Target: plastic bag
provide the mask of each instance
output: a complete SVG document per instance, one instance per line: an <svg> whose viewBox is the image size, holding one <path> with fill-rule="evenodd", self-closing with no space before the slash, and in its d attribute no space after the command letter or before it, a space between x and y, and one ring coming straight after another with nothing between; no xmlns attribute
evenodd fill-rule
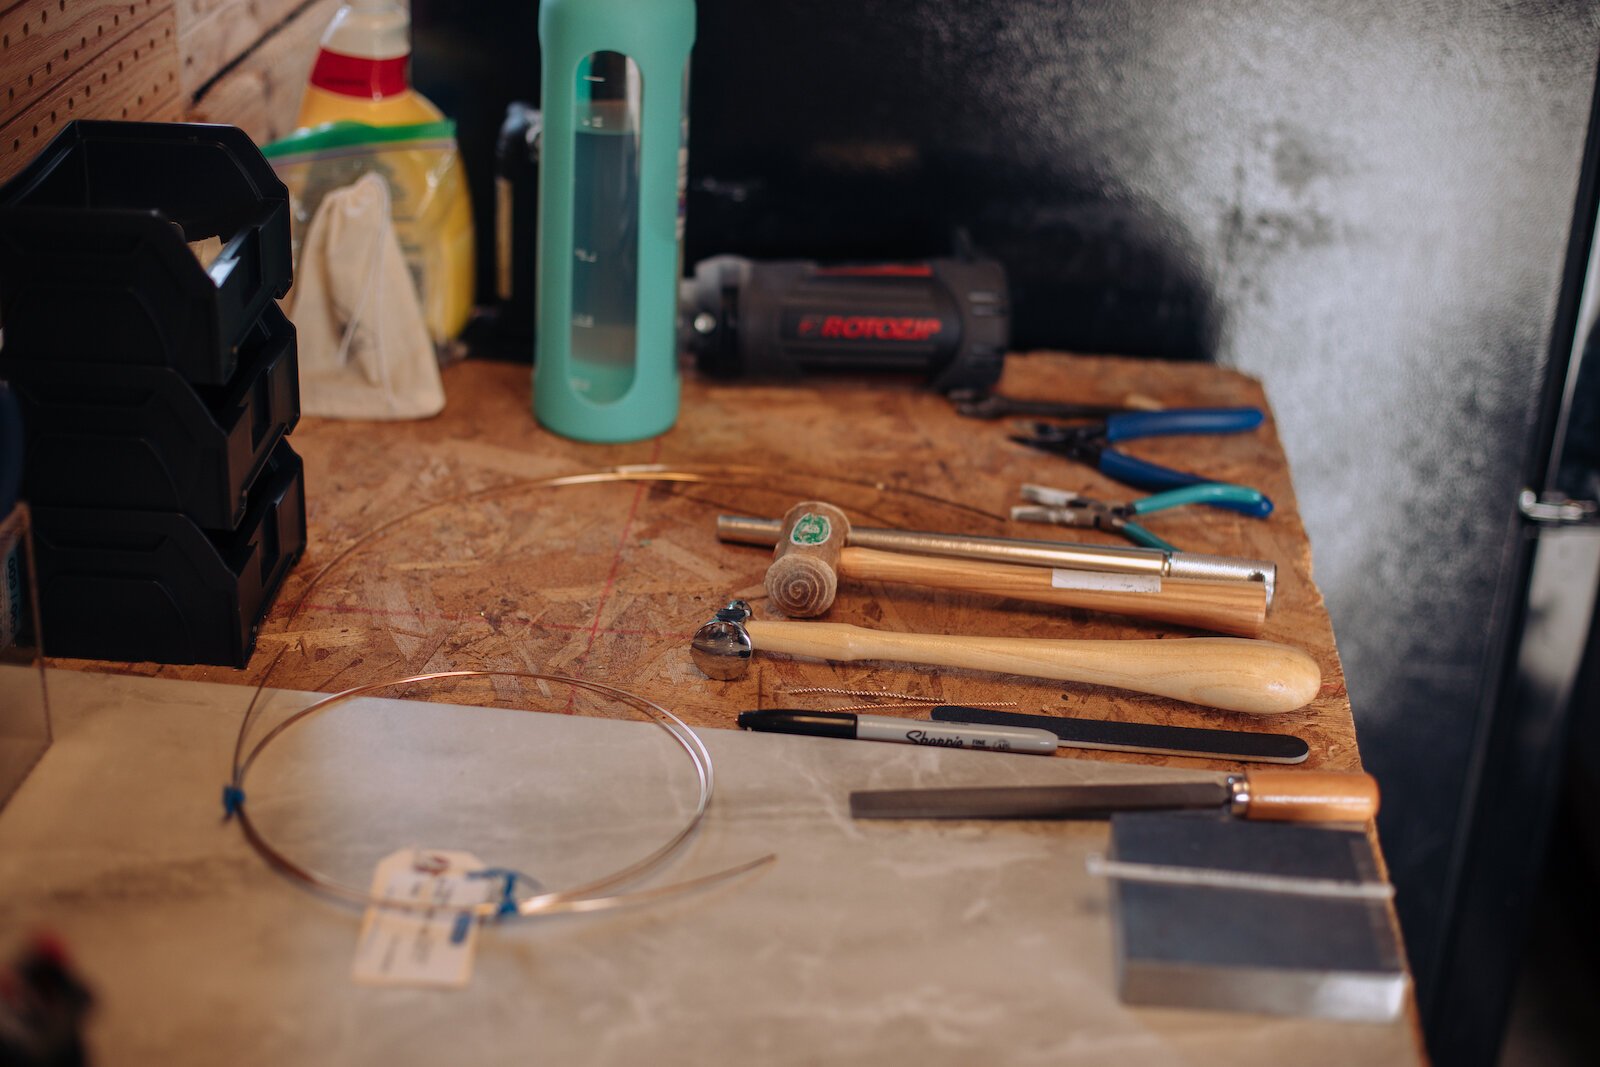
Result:
<svg viewBox="0 0 1600 1067"><path fill-rule="evenodd" d="M415 283L432 342L442 348L461 331L474 306L473 237L469 197L451 120L397 126L376 126L346 121L300 130L261 149L291 193L292 237L297 269L300 249L310 222L326 194L350 186L367 173L379 173L389 188L393 224L407 267Z"/></svg>

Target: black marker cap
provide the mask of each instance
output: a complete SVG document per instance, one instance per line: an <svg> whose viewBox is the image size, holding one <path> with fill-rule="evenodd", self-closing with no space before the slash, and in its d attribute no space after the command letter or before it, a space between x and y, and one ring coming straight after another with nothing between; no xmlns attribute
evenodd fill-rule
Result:
<svg viewBox="0 0 1600 1067"><path fill-rule="evenodd" d="M856 737L856 716L852 714L783 709L764 709L739 713L737 721L739 727L755 731L849 739Z"/></svg>

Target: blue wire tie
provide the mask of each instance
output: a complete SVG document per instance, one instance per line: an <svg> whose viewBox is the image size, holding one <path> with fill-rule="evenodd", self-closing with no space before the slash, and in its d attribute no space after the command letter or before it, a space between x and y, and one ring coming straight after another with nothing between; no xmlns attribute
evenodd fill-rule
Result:
<svg viewBox="0 0 1600 1067"><path fill-rule="evenodd" d="M243 790L232 784L226 784L222 791L222 799L224 814L224 821L231 819L242 807L245 800L245 794Z"/></svg>
<svg viewBox="0 0 1600 1067"><path fill-rule="evenodd" d="M454 945L458 945L464 942L469 932L473 916L470 912L460 912L457 917L453 926L449 942Z"/></svg>
<svg viewBox="0 0 1600 1067"><path fill-rule="evenodd" d="M518 904L515 894L515 890L520 874L515 870L503 868L485 868L477 871L469 872L467 878L498 878L503 879L500 902L496 911L496 918L518 914Z"/></svg>

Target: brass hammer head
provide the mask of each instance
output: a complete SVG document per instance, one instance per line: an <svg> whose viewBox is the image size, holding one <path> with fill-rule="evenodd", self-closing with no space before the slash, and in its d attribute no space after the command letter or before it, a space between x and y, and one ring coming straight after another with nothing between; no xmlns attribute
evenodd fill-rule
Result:
<svg viewBox="0 0 1600 1067"><path fill-rule="evenodd" d="M753 651L753 645L744 624L752 612L747 602L735 599L731 601L710 620L696 631L691 642L691 657L697 668L709 677L718 680L734 680L746 674Z"/></svg>

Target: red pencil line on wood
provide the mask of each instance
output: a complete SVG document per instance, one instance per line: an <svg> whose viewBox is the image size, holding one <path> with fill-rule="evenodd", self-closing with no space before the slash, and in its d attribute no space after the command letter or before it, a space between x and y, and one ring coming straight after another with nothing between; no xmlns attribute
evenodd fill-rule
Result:
<svg viewBox="0 0 1600 1067"><path fill-rule="evenodd" d="M618 536L612 562L598 601L588 640L582 653L573 661L575 665L584 663L601 629L600 624L606 602L614 587L628 542L628 537L645 493L649 486L649 482L639 482L622 529ZM663 440L657 437L648 462L653 463L658 462ZM577 691L573 689L569 694L565 711L571 712Z"/></svg>

